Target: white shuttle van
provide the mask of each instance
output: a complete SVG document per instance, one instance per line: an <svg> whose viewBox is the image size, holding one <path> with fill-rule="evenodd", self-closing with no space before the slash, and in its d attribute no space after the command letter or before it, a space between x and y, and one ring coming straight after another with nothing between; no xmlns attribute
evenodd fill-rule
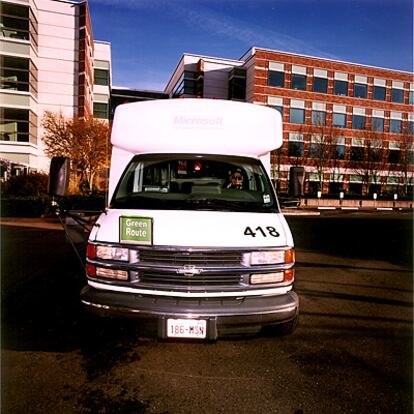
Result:
<svg viewBox="0 0 414 414"><path fill-rule="evenodd" d="M193 99L177 99L133 103L120 106L116 110L111 139L113 146L110 175L109 206L101 215L90 233L87 252L87 284L81 292L81 300L88 310L102 314L132 316L155 319L159 337L214 339L222 335L257 331L265 325L277 325L289 333L296 325L299 307L298 297L293 290L294 272L294 247L291 232L282 214L268 174L270 169L270 151L282 145L282 121L279 113L273 109L251 104L217 100Z"/></svg>

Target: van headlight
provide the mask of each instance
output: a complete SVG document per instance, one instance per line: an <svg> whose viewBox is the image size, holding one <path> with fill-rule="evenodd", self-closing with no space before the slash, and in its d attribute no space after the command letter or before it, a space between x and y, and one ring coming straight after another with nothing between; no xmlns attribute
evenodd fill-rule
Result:
<svg viewBox="0 0 414 414"><path fill-rule="evenodd" d="M98 245L96 247L96 258L107 260L122 261L129 261L129 250L126 248L114 247L110 246Z"/></svg>
<svg viewBox="0 0 414 414"><path fill-rule="evenodd" d="M292 249L282 250L256 251L243 254L242 264L248 266L262 265L283 264L289 264L294 263L295 259L294 249L290 248Z"/></svg>

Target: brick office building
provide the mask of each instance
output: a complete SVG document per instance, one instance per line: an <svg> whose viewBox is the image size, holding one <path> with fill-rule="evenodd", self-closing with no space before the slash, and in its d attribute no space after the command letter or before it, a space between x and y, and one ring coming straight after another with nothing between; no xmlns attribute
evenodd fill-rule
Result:
<svg viewBox="0 0 414 414"><path fill-rule="evenodd" d="M282 191L286 190L291 166L303 166L305 170L305 192L312 194L319 190L325 193L336 194L342 190L349 194L388 193L412 194L414 152L413 141L414 127L413 106L414 82L412 73L282 52L252 47L240 60L233 60L184 54L165 89L173 97L198 97L239 100L273 107L283 115L284 137L283 147L272 155L272 175L275 183Z"/></svg>

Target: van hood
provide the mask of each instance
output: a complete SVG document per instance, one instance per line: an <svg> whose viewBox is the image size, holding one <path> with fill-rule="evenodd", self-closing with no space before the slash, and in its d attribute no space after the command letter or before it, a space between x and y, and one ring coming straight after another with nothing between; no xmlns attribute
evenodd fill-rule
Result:
<svg viewBox="0 0 414 414"><path fill-rule="evenodd" d="M279 213L226 212L218 211L137 210L110 210L100 216L90 234L90 240L95 241L115 243L126 243L136 245L174 246L187 247L270 247L293 246L292 236L283 214Z"/></svg>

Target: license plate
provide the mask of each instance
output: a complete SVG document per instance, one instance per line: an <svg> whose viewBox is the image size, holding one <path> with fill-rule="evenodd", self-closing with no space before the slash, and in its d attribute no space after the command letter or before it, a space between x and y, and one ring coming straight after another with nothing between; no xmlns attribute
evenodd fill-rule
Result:
<svg viewBox="0 0 414 414"><path fill-rule="evenodd" d="M201 339L206 338L207 328L207 320L185 319L167 319L167 337L174 338L197 338Z"/></svg>

